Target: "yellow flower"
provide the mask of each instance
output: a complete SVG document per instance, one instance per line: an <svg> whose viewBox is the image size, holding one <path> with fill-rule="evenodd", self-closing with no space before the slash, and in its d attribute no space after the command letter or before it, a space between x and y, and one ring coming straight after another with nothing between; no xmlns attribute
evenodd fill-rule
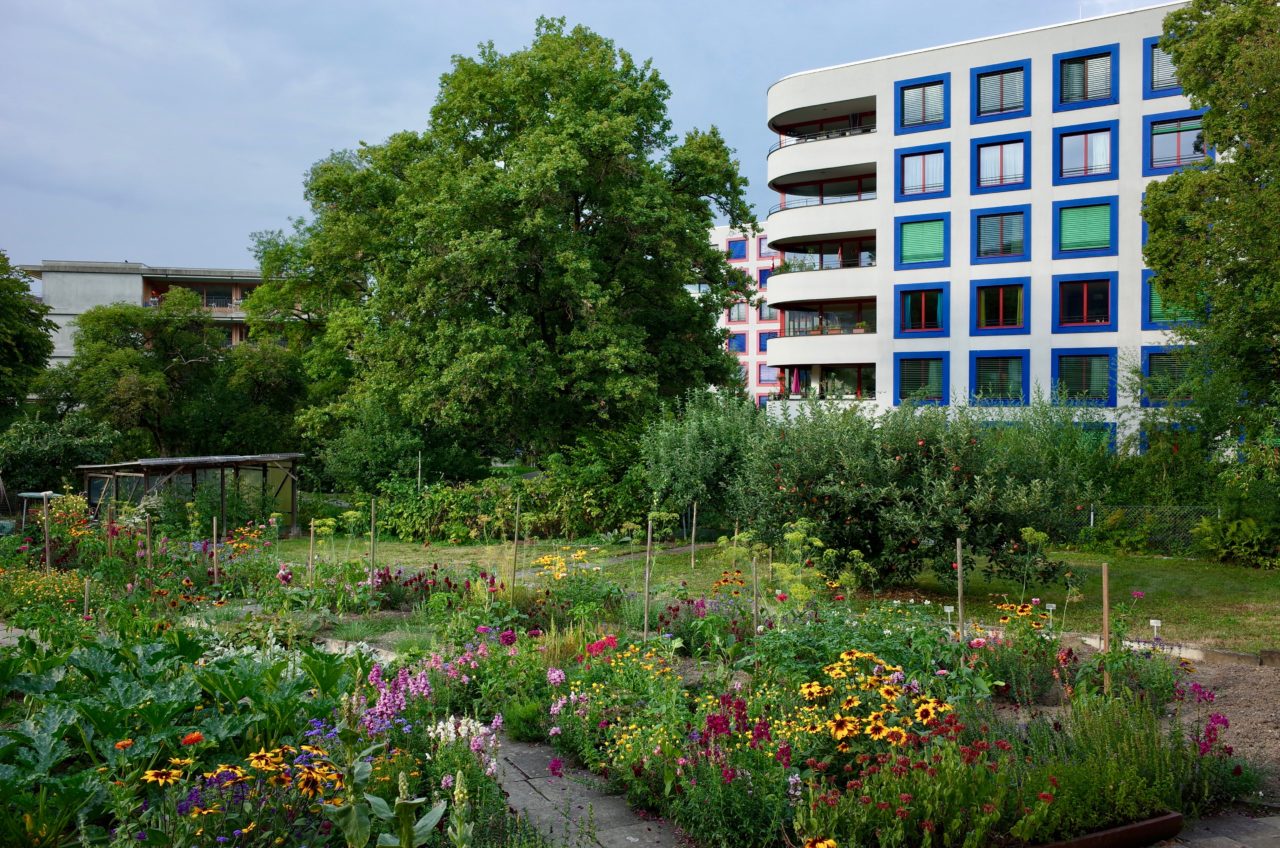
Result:
<svg viewBox="0 0 1280 848"><path fill-rule="evenodd" d="M275 771L279 769L281 764L278 755L274 752L268 752L264 748L256 752L249 755L247 759L250 765L255 768L264 771Z"/></svg>
<svg viewBox="0 0 1280 848"><path fill-rule="evenodd" d="M195 761L190 758L181 758L171 757L168 762L172 766L183 767L192 765Z"/></svg>
<svg viewBox="0 0 1280 848"><path fill-rule="evenodd" d="M143 781L154 783L161 787L177 783L181 778L181 772L173 769L152 769L145 772L143 776Z"/></svg>

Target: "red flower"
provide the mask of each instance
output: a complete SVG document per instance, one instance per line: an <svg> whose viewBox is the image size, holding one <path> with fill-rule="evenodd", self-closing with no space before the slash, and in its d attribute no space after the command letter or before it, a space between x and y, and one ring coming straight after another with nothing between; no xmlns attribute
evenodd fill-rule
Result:
<svg viewBox="0 0 1280 848"><path fill-rule="evenodd" d="M204 737L202 733L198 731L194 731L185 735L181 738L180 743L183 746L189 746L198 744L204 741Z"/></svg>
<svg viewBox="0 0 1280 848"><path fill-rule="evenodd" d="M554 758L549 762L548 769L553 777L562 778L564 773L563 770L564 764L563 760L559 758Z"/></svg>
<svg viewBox="0 0 1280 848"><path fill-rule="evenodd" d="M1054 796L1050 793L1046 792L1041 792L1043 793L1039 793L1038 798L1042 801L1047 804L1051 804L1054 800Z"/></svg>

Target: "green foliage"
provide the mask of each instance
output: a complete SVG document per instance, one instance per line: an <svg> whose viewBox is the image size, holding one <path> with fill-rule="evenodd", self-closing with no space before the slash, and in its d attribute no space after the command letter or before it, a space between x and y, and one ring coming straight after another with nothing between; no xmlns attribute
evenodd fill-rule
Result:
<svg viewBox="0 0 1280 848"><path fill-rule="evenodd" d="M1222 561L1254 567L1275 568L1280 564L1280 544L1277 540L1276 529L1262 526L1252 517L1220 519L1205 517L1192 529L1192 534L1199 546L1208 554Z"/></svg>
<svg viewBox="0 0 1280 848"><path fill-rule="evenodd" d="M0 474L10 492L31 491L61 491L66 485L78 490L82 482L73 473L77 465L107 462L118 435L107 423L95 420L88 414L74 412L60 419L43 420L33 416L21 416L0 434Z"/></svg>
<svg viewBox="0 0 1280 848"><path fill-rule="evenodd" d="M0 423L25 400L35 379L45 367L53 351L52 334L56 327L47 317L49 308L34 297L29 288L30 278L12 265L6 253L0 249Z"/></svg>

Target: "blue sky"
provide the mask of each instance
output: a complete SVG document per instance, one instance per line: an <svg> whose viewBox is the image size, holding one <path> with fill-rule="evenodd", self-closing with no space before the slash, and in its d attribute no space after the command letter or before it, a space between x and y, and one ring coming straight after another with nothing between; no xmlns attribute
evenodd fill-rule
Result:
<svg viewBox="0 0 1280 848"><path fill-rule="evenodd" d="M763 185L766 150L775 139L765 127L765 91L777 78L802 70L1149 5L1152 0L786 0L737 2L602 0L365 0L359 3L309 0L2 0L5 40L0 60L0 247L18 264L60 259L146 262L151 265L251 267L250 232L288 226L289 219L306 213L301 181L308 166L332 150L379 142L395 130L424 128L440 77L453 54L473 54L478 42L492 40L503 53L528 45L538 15L560 16L590 26L639 58L651 58L673 90L669 109L677 131L716 124L736 150L759 213L775 200Z"/></svg>

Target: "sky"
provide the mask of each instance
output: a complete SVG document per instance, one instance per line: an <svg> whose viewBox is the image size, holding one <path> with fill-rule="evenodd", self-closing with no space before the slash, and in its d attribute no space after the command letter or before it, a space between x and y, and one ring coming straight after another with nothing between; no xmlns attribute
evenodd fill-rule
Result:
<svg viewBox="0 0 1280 848"><path fill-rule="evenodd" d="M793 72L1156 4L1151 0L745 0L731 3L683 0L361 0L0 0L5 39L0 54L0 247L16 265L51 259L141 262L153 266L252 268L251 233L288 227L307 211L302 182L309 166L332 151L380 142L396 130L423 129L451 55L475 55L477 44L491 40L502 53L527 47L540 14L590 26L639 58L651 58L672 89L669 110L676 132L717 125L736 151L758 214L775 201L764 185L767 147L777 138L764 126L768 85Z"/></svg>

